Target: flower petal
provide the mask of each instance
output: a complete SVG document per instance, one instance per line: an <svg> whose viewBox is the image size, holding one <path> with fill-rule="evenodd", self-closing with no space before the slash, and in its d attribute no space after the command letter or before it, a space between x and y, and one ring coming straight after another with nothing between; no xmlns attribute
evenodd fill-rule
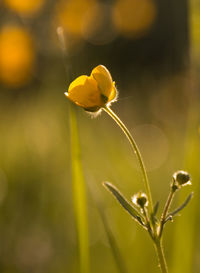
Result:
<svg viewBox="0 0 200 273"><path fill-rule="evenodd" d="M68 90L67 97L76 104L84 108L89 108L98 106L102 106L102 102L100 94L96 81L91 77L90 77L83 75L74 80L70 85Z"/></svg>
<svg viewBox="0 0 200 273"><path fill-rule="evenodd" d="M92 70L91 77L93 77L96 81L100 89L101 93L102 94L108 98L109 98L110 94L111 94L113 85L112 78L109 72L105 66L101 65L98 66Z"/></svg>
<svg viewBox="0 0 200 273"><path fill-rule="evenodd" d="M117 97L117 90L115 86L115 82L113 82L113 84L111 92L108 99L108 102L115 100Z"/></svg>

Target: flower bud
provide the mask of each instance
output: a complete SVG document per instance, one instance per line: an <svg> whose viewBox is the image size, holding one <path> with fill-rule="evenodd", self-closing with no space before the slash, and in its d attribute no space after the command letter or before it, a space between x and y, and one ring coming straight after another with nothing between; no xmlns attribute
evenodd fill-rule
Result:
<svg viewBox="0 0 200 273"><path fill-rule="evenodd" d="M191 185L190 176L187 172L181 170L176 172L173 175L174 182L173 184L178 188L179 188L186 185Z"/></svg>
<svg viewBox="0 0 200 273"><path fill-rule="evenodd" d="M148 206L148 200L146 194L142 192L139 192L132 197L132 202L137 206L143 209Z"/></svg>

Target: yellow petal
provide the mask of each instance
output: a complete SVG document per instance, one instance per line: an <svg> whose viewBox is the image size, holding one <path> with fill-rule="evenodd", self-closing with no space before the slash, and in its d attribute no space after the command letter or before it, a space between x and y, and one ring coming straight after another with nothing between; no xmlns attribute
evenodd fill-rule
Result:
<svg viewBox="0 0 200 273"><path fill-rule="evenodd" d="M100 90L101 94L109 98L111 94L113 86L112 78L109 72L105 66L101 65L98 66L92 70L91 77L93 77L96 81Z"/></svg>
<svg viewBox="0 0 200 273"><path fill-rule="evenodd" d="M115 82L113 82L112 90L111 91L110 95L108 99L108 103L109 102L113 100L116 99L117 95L117 90L115 86Z"/></svg>
<svg viewBox="0 0 200 273"><path fill-rule="evenodd" d="M80 76L73 81L70 85L68 89L68 93L74 92L71 90L75 87L79 86L80 85L84 85L86 81L86 79L89 77L85 75L81 75L83 76Z"/></svg>
<svg viewBox="0 0 200 273"><path fill-rule="evenodd" d="M101 95L97 86L97 84L95 80L91 77L90 77L83 75L74 80L70 85L68 90L67 97L76 104L84 108L101 107L102 105Z"/></svg>

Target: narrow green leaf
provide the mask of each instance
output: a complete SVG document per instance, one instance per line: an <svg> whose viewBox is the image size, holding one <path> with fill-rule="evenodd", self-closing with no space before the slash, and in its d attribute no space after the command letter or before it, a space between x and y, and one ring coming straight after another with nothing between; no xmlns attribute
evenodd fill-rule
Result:
<svg viewBox="0 0 200 273"><path fill-rule="evenodd" d="M73 196L74 210L78 237L80 261L80 273L89 273L89 244L88 225L87 206L86 195L85 184L82 167L81 160L81 154L79 140L76 116L73 108L70 105L70 118L71 140L71 156L72 178L72 184Z"/></svg>
<svg viewBox="0 0 200 273"><path fill-rule="evenodd" d="M172 220L172 217L176 215L184 208L185 208L193 196L193 192L191 193L190 193L188 197L186 199L181 206L180 206L175 210L174 211L169 213L166 218L165 223L169 220Z"/></svg>
<svg viewBox="0 0 200 273"><path fill-rule="evenodd" d="M157 201L153 209L153 211L151 215L151 219L154 224L158 222L156 221L158 221L156 216L159 206L159 201Z"/></svg>
<svg viewBox="0 0 200 273"><path fill-rule="evenodd" d="M142 220L143 218L141 214L132 206L120 192L115 186L108 182L103 182L103 185L114 195L117 200L126 211L140 224L144 227L146 227L143 221Z"/></svg>
<svg viewBox="0 0 200 273"><path fill-rule="evenodd" d="M158 211L159 205L159 201L157 201L154 207L153 212L153 216L155 217Z"/></svg>

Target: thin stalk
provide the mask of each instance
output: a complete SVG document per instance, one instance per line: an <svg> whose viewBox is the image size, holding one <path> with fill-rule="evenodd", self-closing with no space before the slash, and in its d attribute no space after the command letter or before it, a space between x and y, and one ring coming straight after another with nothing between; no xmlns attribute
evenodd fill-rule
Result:
<svg viewBox="0 0 200 273"><path fill-rule="evenodd" d="M175 190L174 192L173 187L170 192L164 208L163 212L161 216L160 225L159 235L157 235L161 238L163 230L163 229L165 222L166 217L170 207L172 201L174 196Z"/></svg>
<svg viewBox="0 0 200 273"><path fill-rule="evenodd" d="M155 242L155 246L158 257L159 265L162 273L168 273L167 265L166 262L164 254L162 245L162 241L160 239L159 237L159 239L154 241Z"/></svg>
<svg viewBox="0 0 200 273"><path fill-rule="evenodd" d="M152 231L149 219L148 214L146 212L145 206L142 210L144 216L146 221L146 226L150 236L153 240L154 241L155 240L154 235Z"/></svg>
<svg viewBox="0 0 200 273"><path fill-rule="evenodd" d="M126 136L129 141L138 160L143 176L146 193L149 201L150 208L151 214L153 211L153 205L150 188L146 170L141 154L137 145L131 134L124 124L116 114L107 106L106 106L102 109L107 113L108 113L119 126L122 130Z"/></svg>

